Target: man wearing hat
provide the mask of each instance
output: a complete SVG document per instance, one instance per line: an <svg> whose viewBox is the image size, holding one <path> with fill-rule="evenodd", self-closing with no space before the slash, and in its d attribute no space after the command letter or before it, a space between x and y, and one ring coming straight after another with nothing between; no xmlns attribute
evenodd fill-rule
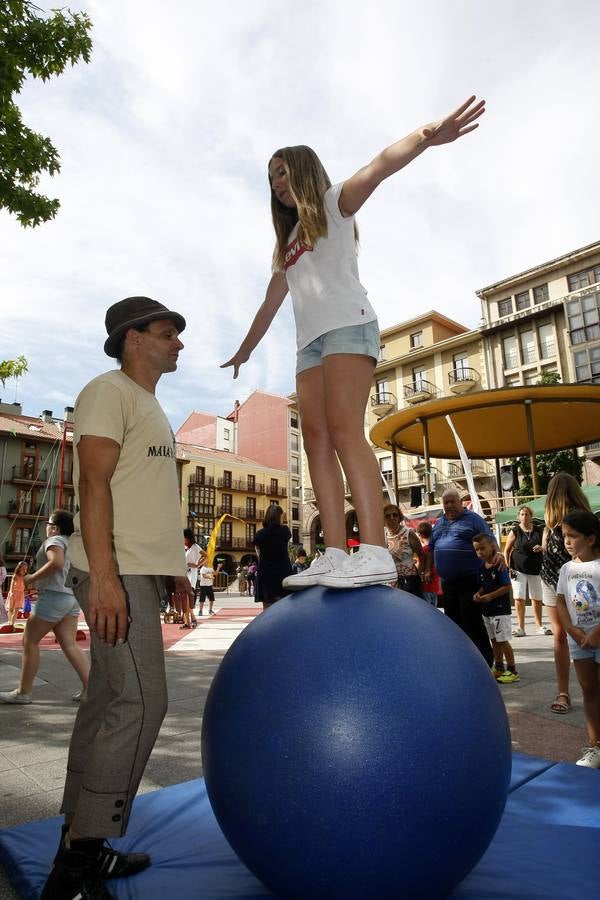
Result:
<svg viewBox="0 0 600 900"><path fill-rule="evenodd" d="M112 897L103 880L131 875L151 864L148 855L119 853L106 844L104 839L125 834L131 806L167 708L167 692L160 615L166 576L175 578L175 592L193 601L181 538L181 516L174 435L154 392L161 375L176 370L185 318L147 297L130 297L115 304L107 311L105 353L120 361L121 368L96 377L82 391L76 402L74 417L74 485L79 509L69 547L70 581L90 628L92 663L88 688L81 702L71 739L62 809L65 819L60 847L42 895L47 900L81 897L105 898Z"/></svg>

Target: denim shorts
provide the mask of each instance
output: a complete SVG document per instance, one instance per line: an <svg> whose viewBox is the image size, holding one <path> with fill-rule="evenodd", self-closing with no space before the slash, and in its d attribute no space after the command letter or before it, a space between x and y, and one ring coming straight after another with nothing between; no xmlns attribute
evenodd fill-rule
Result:
<svg viewBox="0 0 600 900"><path fill-rule="evenodd" d="M600 648L581 648L573 639L570 635L567 635L567 640L569 647L571 658L574 661L585 659L595 659L596 664L600 665Z"/></svg>
<svg viewBox="0 0 600 900"><path fill-rule="evenodd" d="M323 357L334 354L357 354L371 357L375 360L379 359L380 341L378 321L376 319L366 323L343 327L329 331L317 338L297 353L297 359L296 374L320 365Z"/></svg>
<svg viewBox="0 0 600 900"><path fill-rule="evenodd" d="M80 612L80 608L73 594L59 591L42 589L39 593L38 599L32 606L32 614L45 621L56 624L68 615L78 617Z"/></svg>

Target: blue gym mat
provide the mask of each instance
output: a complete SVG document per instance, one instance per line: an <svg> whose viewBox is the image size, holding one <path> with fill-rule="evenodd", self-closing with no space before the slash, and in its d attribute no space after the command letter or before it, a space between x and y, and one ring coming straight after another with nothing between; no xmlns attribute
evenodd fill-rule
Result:
<svg viewBox="0 0 600 900"><path fill-rule="evenodd" d="M510 793L502 821L492 843L479 864L451 895L452 900L572 900L597 896L599 876L595 866L600 845L600 772L566 764L554 764L545 760L514 753ZM207 900L264 898L273 896L241 863L227 844L214 818L201 778L137 797L134 804L127 837L113 841L115 848L150 853L154 865L131 879L112 880L108 885L115 897L136 900L163 900L168 893L180 900ZM39 897L59 840L61 817L0 831L0 859L20 896L26 900Z"/></svg>

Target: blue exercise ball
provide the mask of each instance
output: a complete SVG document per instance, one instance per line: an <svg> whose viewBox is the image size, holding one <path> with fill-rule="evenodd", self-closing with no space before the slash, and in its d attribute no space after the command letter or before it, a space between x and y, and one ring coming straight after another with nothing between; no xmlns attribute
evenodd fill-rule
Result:
<svg viewBox="0 0 600 900"><path fill-rule="evenodd" d="M506 803L511 767L511 741L507 717L498 687L478 650L456 625L421 599L389 587L379 586L341 592L314 587L283 599L253 621L236 640L223 659L207 695L202 728L202 758L208 796L223 833L241 860L276 896L301 900L411 900L444 898L476 865L495 833Z"/></svg>

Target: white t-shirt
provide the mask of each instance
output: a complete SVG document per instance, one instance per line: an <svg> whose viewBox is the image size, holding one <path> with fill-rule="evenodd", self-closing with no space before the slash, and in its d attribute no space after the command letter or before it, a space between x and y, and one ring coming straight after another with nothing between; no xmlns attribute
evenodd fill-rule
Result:
<svg viewBox="0 0 600 900"><path fill-rule="evenodd" d="M87 435L110 438L120 445L121 451L110 483L113 505L113 542L116 561L120 575L185 575L186 567L182 539L181 509L176 464L175 440L168 421L154 394L144 389L121 371L112 371L96 377L82 391L77 399L74 414L74 460L73 471L76 499L79 506L79 473L78 444L82 436ZM89 566L80 532L79 513L74 519L75 531L69 542L69 556L74 567L89 572Z"/></svg>
<svg viewBox="0 0 600 900"><path fill-rule="evenodd" d="M202 566L199 571L199 582L201 587L212 586L214 578L215 572L213 568L205 566Z"/></svg>
<svg viewBox="0 0 600 900"><path fill-rule="evenodd" d="M194 589L196 587L198 576L198 570L197 563L198 563L202 553L200 546L195 543L185 550L186 562L188 564L187 571L187 575L191 585ZM195 564L190 567L190 563Z"/></svg>
<svg viewBox="0 0 600 900"><path fill-rule="evenodd" d="M70 566L69 556L67 556L69 543L69 537L65 535L54 535L46 539L39 548L36 557L36 562L35 569L38 570L48 561L46 550L51 547L57 547L63 551L64 557L63 570L54 570L44 577L38 578L34 585L38 590L51 590L57 592L73 595L72 589L64 585L67 577Z"/></svg>
<svg viewBox="0 0 600 900"><path fill-rule="evenodd" d="M556 592L563 595L573 624L585 631L590 631L600 624L600 558L586 563L571 561L562 566L559 577Z"/></svg>
<svg viewBox="0 0 600 900"><path fill-rule="evenodd" d="M374 321L376 316L359 278L354 231L354 216L344 218L339 210L338 201L344 183L330 187L325 194L324 201L328 230L327 237L319 238L313 248L307 247L299 242L297 235L298 224L292 229L284 256L284 268L292 300L297 332L297 346L300 351L317 338L331 330Z"/></svg>

